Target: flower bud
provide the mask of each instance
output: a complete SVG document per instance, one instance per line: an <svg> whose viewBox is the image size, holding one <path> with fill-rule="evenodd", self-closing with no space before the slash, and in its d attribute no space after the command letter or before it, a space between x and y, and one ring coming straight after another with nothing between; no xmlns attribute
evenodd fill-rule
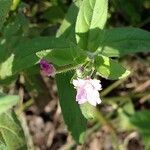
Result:
<svg viewBox="0 0 150 150"><path fill-rule="evenodd" d="M43 74L47 76L51 76L55 74L55 69L53 65L48 63L46 60L42 59L40 61L40 67L42 71Z"/></svg>

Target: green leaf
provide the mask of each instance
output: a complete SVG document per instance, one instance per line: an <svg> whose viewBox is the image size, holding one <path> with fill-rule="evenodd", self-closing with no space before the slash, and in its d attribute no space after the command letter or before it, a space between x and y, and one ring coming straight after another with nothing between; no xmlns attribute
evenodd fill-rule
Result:
<svg viewBox="0 0 150 150"><path fill-rule="evenodd" d="M29 40L25 41L19 44L18 45L15 49L15 60L13 64L13 72L15 73L22 70L30 67L34 65L40 61L38 60L44 57L45 58L56 65L61 66L67 65L73 63L80 64L86 57L84 52L79 48L75 45L63 39L56 38L52 37L39 37Z"/></svg>
<svg viewBox="0 0 150 150"><path fill-rule="evenodd" d="M60 99L60 103L63 115L64 120L67 126L68 126L68 130L69 130L76 141L78 143L83 143L84 141L85 134L86 128L86 119L84 118L78 105L75 101L75 90L71 84L70 85L70 81L73 75L72 73L67 73L63 74L60 74L56 75L56 79L58 90L59 97ZM69 9L67 14L66 17L57 33L57 37L61 37L66 38L74 42L75 42L75 28L74 30L76 18L78 11L78 7L80 6L81 0L79 0L74 3L73 3Z"/></svg>
<svg viewBox="0 0 150 150"><path fill-rule="evenodd" d="M76 20L79 9L80 6L82 2L81 0L77 0L76 2L72 2L71 6L69 8L65 18L62 23L58 31L57 30L57 35L55 36L65 38L75 43L76 43L75 34L75 28Z"/></svg>
<svg viewBox="0 0 150 150"><path fill-rule="evenodd" d="M150 116L150 110L144 110L142 111L136 112L130 119L131 123L138 129L143 139L145 145L145 149L148 150L150 147L149 141L150 139L150 125L149 127L150 123L150 118L149 120Z"/></svg>
<svg viewBox="0 0 150 150"><path fill-rule="evenodd" d="M28 23L29 23L27 19L22 13L19 13L11 17L11 21L9 21L9 23L4 27L3 32L4 37L6 38L8 43L13 42L14 40L14 36L19 36L20 39L22 35L25 36L27 30L29 25ZM13 37L13 41L12 39Z"/></svg>
<svg viewBox="0 0 150 150"><path fill-rule="evenodd" d="M114 80L121 79L127 77L130 73L131 72L127 70L114 60L113 60L108 57L103 55L100 55L96 57L95 60L95 67L97 71L97 73L101 76L105 78Z"/></svg>
<svg viewBox="0 0 150 150"><path fill-rule="evenodd" d="M24 134L19 121L16 116L15 113L11 112L8 112L0 114L0 148L2 147L6 149L7 150L27 150L26 142Z"/></svg>
<svg viewBox="0 0 150 150"><path fill-rule="evenodd" d="M128 27L126 28L119 28L107 30L105 30L101 32L99 32L99 38L95 39L96 46L98 42L99 43L99 47L97 49L101 50L102 54L104 54L110 57L117 57L129 54L140 52L150 52L150 32L141 29Z"/></svg>
<svg viewBox="0 0 150 150"><path fill-rule="evenodd" d="M140 111L135 113L131 118L131 121L133 124L134 125L143 132L148 133L149 133L150 136L150 128L149 123L150 125L150 118L149 120L150 116L150 110L143 110L145 111Z"/></svg>
<svg viewBox="0 0 150 150"><path fill-rule="evenodd" d="M14 58L14 54L11 54L13 55L9 55L11 56L7 58L4 62L0 63L0 79L5 79L7 77L11 76L13 74L12 70Z"/></svg>
<svg viewBox="0 0 150 150"><path fill-rule="evenodd" d="M0 29L1 29L5 21L11 6L12 2L12 0L0 0Z"/></svg>
<svg viewBox="0 0 150 150"><path fill-rule="evenodd" d="M5 86L9 85L14 82L18 79L18 74L15 74L15 75L5 78L7 79L0 80L0 84L1 86Z"/></svg>
<svg viewBox="0 0 150 150"><path fill-rule="evenodd" d="M15 105L16 105L19 100L19 96L11 95L7 95L0 93L0 114L7 111L9 109Z"/></svg>
<svg viewBox="0 0 150 150"><path fill-rule="evenodd" d="M61 74L56 75L56 80L58 89L58 93L60 101L60 104L63 116L64 119L69 131L70 131L72 135L76 141L78 143L82 143L84 142L84 138L86 129L86 124L87 124L86 120L83 116L79 107L79 106L75 100L75 97L76 93L74 88L73 85L70 84L70 81L73 75L74 74L67 72L69 73Z"/></svg>
<svg viewBox="0 0 150 150"><path fill-rule="evenodd" d="M58 49L44 50L40 52L38 52L36 53L39 58L43 58L49 61L58 66L63 66L71 64L75 64L78 65L82 63L84 63L84 61L86 57L85 53L79 48L75 45L71 43L68 43L67 47L65 48Z"/></svg>
<svg viewBox="0 0 150 150"><path fill-rule="evenodd" d="M77 43L78 43L80 47L86 50L92 51L91 47L88 46L93 39L97 37L97 33L94 29L98 28L99 29L103 29L104 26L107 19L108 1L106 0L83 0L83 2L81 5L77 18L76 27L75 27Z"/></svg>
<svg viewBox="0 0 150 150"><path fill-rule="evenodd" d="M44 11L43 18L46 19L51 22L53 23L57 22L55 23L60 22L62 21L60 20L62 20L64 16L64 12L61 7L57 6L53 6L49 7L45 12Z"/></svg>
<svg viewBox="0 0 150 150"><path fill-rule="evenodd" d="M118 115L117 119L119 122L118 121L119 129L124 130L133 130L133 124L131 124L130 119L131 115L133 115L135 111L134 112L134 107L132 102L130 98L127 98L125 103L124 101L125 104L116 111L118 111ZM121 98L120 96L120 100L124 100Z"/></svg>

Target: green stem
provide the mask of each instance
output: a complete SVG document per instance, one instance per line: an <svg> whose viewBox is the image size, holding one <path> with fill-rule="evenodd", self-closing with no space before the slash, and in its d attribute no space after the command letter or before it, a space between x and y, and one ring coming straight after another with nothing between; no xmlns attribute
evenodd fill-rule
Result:
<svg viewBox="0 0 150 150"><path fill-rule="evenodd" d="M115 103L120 101L120 99L124 100L128 100L132 98L140 98L144 96L149 94L150 92L150 91L146 91L148 92L140 93L134 93L136 92L130 93L126 96L119 96L107 97L103 97L104 102L103 100L104 103L109 103L110 102L111 103L112 101L114 105Z"/></svg>
<svg viewBox="0 0 150 150"><path fill-rule="evenodd" d="M57 74L65 72L76 69L82 66L83 65L85 65L89 63L87 59L85 62L78 64L70 64L65 66L61 66L57 68L56 69L56 74Z"/></svg>
<svg viewBox="0 0 150 150"><path fill-rule="evenodd" d="M23 105L24 93L24 89L22 85L24 85L25 81L23 74L20 74L19 81L20 85L18 93L20 97L20 101L18 103L18 112L20 112L21 114Z"/></svg>
<svg viewBox="0 0 150 150"><path fill-rule="evenodd" d="M97 120L99 123L107 126L112 136L113 144L114 142L113 146L115 150L120 150L120 146L119 145L121 144L119 144L117 136L116 131L112 124L106 119L108 118L105 118L103 114L99 111L97 109L96 114Z"/></svg>
<svg viewBox="0 0 150 150"><path fill-rule="evenodd" d="M101 92L101 96L103 97L107 95L109 93L114 89L116 88L126 80L126 78L119 80L115 82L108 87L104 90Z"/></svg>

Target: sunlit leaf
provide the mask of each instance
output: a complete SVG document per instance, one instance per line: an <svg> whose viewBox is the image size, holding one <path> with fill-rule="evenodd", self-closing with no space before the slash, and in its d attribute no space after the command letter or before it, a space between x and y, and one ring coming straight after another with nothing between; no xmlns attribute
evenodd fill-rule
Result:
<svg viewBox="0 0 150 150"><path fill-rule="evenodd" d="M107 19L107 13L108 1L106 0L83 0L83 1L80 8L77 18L76 26L75 30L76 32L76 36L77 42L82 49L93 51L90 49L87 48L89 48L88 45L96 36L97 38L97 34L94 29L98 28L99 29L103 29L104 26Z"/></svg>
<svg viewBox="0 0 150 150"><path fill-rule="evenodd" d="M123 67L117 62L111 59L110 58L103 55L100 55L96 57L95 62L95 66L97 73L101 76L105 78L114 80L119 79L121 79L127 77L130 73L131 72L127 70Z"/></svg>
<svg viewBox="0 0 150 150"><path fill-rule="evenodd" d="M17 103L19 100L19 96L11 95L6 95L2 93L0 93L0 114L6 111L16 104L17 104Z"/></svg>
<svg viewBox="0 0 150 150"><path fill-rule="evenodd" d="M75 43L76 43L75 34L75 27L77 15L82 2L81 0L76 0L78 1L72 2L72 3L68 10L68 11L65 18L64 19L57 33L57 37L61 37L66 38L71 41Z"/></svg>
<svg viewBox="0 0 150 150"><path fill-rule="evenodd" d="M1 114L0 115L0 148L2 147L6 149L7 150L27 150L26 142L24 134L22 129L20 125L20 123L15 114L16 113L10 112L9 111Z"/></svg>
<svg viewBox="0 0 150 150"><path fill-rule="evenodd" d="M4 61L5 62L0 63L0 79L5 79L7 77L11 76L13 73L12 68L13 70L13 68L14 54L11 54L13 55L9 55L11 56Z"/></svg>

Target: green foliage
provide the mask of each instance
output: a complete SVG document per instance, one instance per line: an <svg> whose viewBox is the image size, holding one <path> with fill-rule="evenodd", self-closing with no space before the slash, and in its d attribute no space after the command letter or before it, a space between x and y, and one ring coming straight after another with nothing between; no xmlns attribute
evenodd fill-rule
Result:
<svg viewBox="0 0 150 150"><path fill-rule="evenodd" d="M150 52L150 33L147 31L136 28L124 27L126 28L118 28L107 30L103 30L100 34L99 38L95 41L96 45L99 45L96 43L100 43L99 47L97 49L101 50L101 53L104 54L109 57L120 57L124 55L141 52Z"/></svg>
<svg viewBox="0 0 150 150"><path fill-rule="evenodd" d="M78 105L75 101L75 91L73 87L70 83L73 74L68 72L64 74L60 74L56 75L56 79L58 90L58 92L60 100L60 104L63 115L63 117L68 128L68 129L71 133L77 143L83 143L84 141L86 128L87 124L86 120L83 116L81 111ZM65 18L57 33L57 37L65 38L74 42L75 43L76 42L75 37L75 26L76 18L78 11L78 7L80 6L81 2L80 0L78 1L77 1L71 5Z"/></svg>
<svg viewBox="0 0 150 150"><path fill-rule="evenodd" d="M137 112L130 118L131 123L138 129L140 133L143 138L144 143L145 145L145 149L148 150L150 147L149 141L150 139L150 128L149 123L150 125L150 118L149 120L150 116L150 111L148 110L145 110Z"/></svg>
<svg viewBox="0 0 150 150"><path fill-rule="evenodd" d="M148 134L150 135L150 125L149 127L150 122L149 117L150 119L150 111L148 110L143 110L145 111L140 111L135 113L131 118L131 122L143 133Z"/></svg>
<svg viewBox="0 0 150 150"><path fill-rule="evenodd" d="M85 134L86 128L86 120L83 116L80 109L78 104L76 103L75 99L75 95L76 95L75 91L73 87L74 86L70 84L70 81L73 75L74 74L67 72L69 73L60 74L56 75L56 80L58 89L58 93L60 101L60 104L64 119L69 131L70 131L75 140L79 143L83 143L84 141Z"/></svg>
<svg viewBox="0 0 150 150"><path fill-rule="evenodd" d="M0 93L0 116L1 114L1 113L5 112L13 106L16 105L19 100L19 97L14 95L7 95Z"/></svg>
<svg viewBox="0 0 150 150"><path fill-rule="evenodd" d="M76 43L75 34L75 27L77 15L79 10L79 6L81 5L82 1L80 0L77 1L71 4L71 6L69 8L65 18L62 23L60 27L57 32L56 36L59 37L65 38L75 43Z"/></svg>
<svg viewBox="0 0 150 150"><path fill-rule="evenodd" d="M71 83L70 84L74 71L72 73L66 71L75 69L79 67L81 70L82 77L90 76L91 77L99 75L107 79L115 80L125 78L131 73L118 63L117 58L113 59L112 57L122 57L122 56L139 52L150 52L150 32L137 28L126 27L112 29L113 24L108 23L107 27L111 29L103 29L107 20L108 4L108 0L76 0L71 5L55 37L49 36L54 33L45 32L47 28L54 26L55 31L57 28L56 23L61 23L66 11L67 5L63 6L66 1L55 0L42 2L42 6L35 4L31 1L31 7L29 4L29 10L25 8L25 4L20 1L20 6L18 0L13 1L13 6L11 6L12 2L11 0L0 0L0 84L6 84L13 80L17 80L18 74L23 72L26 80L30 79L33 84L25 83L25 89L29 90L36 89L39 95L43 98L44 96L44 87L41 91L42 85L38 82L39 72L39 68L38 64L40 59L44 59L53 64L56 69L56 73L64 72L66 73L56 75L57 86L60 99L60 104L65 122L69 130L77 143L83 143L87 126L87 119L94 119L97 117L98 113L95 107L87 103L83 104L79 106L75 100L76 91ZM0 95L0 150L6 149L11 150L22 149L20 150L26 149L25 139L21 128L15 114L7 111L17 103L19 99L17 96L7 95ZM150 135L149 128L149 111L146 111L135 113L131 100L127 100L124 104L117 104L117 117L119 121L120 129L126 130L133 129L133 125L137 127L143 137L145 143L148 148ZM140 7L143 7L144 3L140 0L139 4L136 0L131 1L120 0L118 1L114 0L109 3L113 3L111 10L109 14L109 19L113 18L113 14L111 14L118 5L127 21L132 23L132 25L139 26L140 20L143 19L140 14L141 10ZM107 124L107 119L103 119L101 115L103 121ZM12 10L10 16L9 14L10 6ZM74 77L79 77L76 72ZM148 8L148 3L144 7ZM115 102L111 102L112 106ZM117 26L118 21L117 19L116 24Z"/></svg>
<svg viewBox="0 0 150 150"><path fill-rule="evenodd" d="M0 31L5 21L10 9L12 2L12 0L0 0Z"/></svg>
<svg viewBox="0 0 150 150"><path fill-rule="evenodd" d="M67 44L66 42L66 47L63 48L63 47L59 49L60 48L55 48L51 50L46 50L39 52L35 53L38 54L36 55L41 57L39 58L44 58L50 62L51 62L56 65L59 66L63 66L71 64L75 64L79 65L80 63L84 63L84 61L86 57L85 53L80 48L73 44L68 42ZM65 41L64 42L65 44Z"/></svg>
<svg viewBox="0 0 150 150"><path fill-rule="evenodd" d="M1 63L0 68L0 77L1 79L5 79L5 78L15 74L18 73L18 72L28 68L31 67L37 63L38 63L41 58L45 58L46 59L52 63L59 66L62 66L70 64L75 64L77 65L83 63L86 58L86 56L85 54L80 48L73 44L63 39L57 39L53 37L37 37L39 38L34 38L31 40L25 40L18 44L14 49L14 54L11 55L5 62Z"/></svg>
<svg viewBox="0 0 150 150"><path fill-rule="evenodd" d="M129 130L133 130L134 128L134 127L130 120L131 117L135 112L133 104L130 98L127 98L125 103L124 101L125 104L121 105L123 106L119 108L118 111L118 118L117 118L119 122L118 125L119 123L119 125L120 130L125 130L123 131ZM123 100L125 99L119 98L122 100Z"/></svg>
<svg viewBox="0 0 150 150"><path fill-rule="evenodd" d="M26 142L25 141L25 137L19 121L16 116L15 113L11 112L7 111L9 112L7 112L0 114L0 148L5 148L2 150L27 150Z"/></svg>
<svg viewBox="0 0 150 150"><path fill-rule="evenodd" d="M13 74L12 71L13 63L14 59L14 55L12 54L8 59L7 57L7 61L6 59L3 63L0 64L0 79L5 79L7 77L11 76Z"/></svg>
<svg viewBox="0 0 150 150"><path fill-rule="evenodd" d="M62 20L64 16L64 12L61 7L57 6L51 6L53 7L49 7L45 12L44 11L43 18L48 20L48 21L56 23L54 22L61 22L61 20Z"/></svg>
<svg viewBox="0 0 150 150"><path fill-rule="evenodd" d="M12 43L16 40L12 40L11 42L12 36L13 38L17 37L21 38L23 35L24 37L29 27L27 26L29 26L29 22L25 16L21 13L16 13L18 14L13 15L11 19L4 28L3 31L3 35L6 39L8 43Z"/></svg>
<svg viewBox="0 0 150 150"><path fill-rule="evenodd" d="M130 73L131 72L127 70L114 60L110 59L110 58L103 55L100 55L96 57L95 62L95 67L97 71L98 74L103 77L109 79L114 80L121 79L127 77Z"/></svg>
<svg viewBox="0 0 150 150"><path fill-rule="evenodd" d="M124 18L129 22L130 21L133 25L139 23L141 20L141 13L140 15L141 11L142 3L143 0L131 0L133 1L129 0L115 0L116 8L118 11L122 11L123 13Z"/></svg>
<svg viewBox="0 0 150 150"><path fill-rule="evenodd" d="M82 48L86 50L92 51L93 50L89 49L88 45L91 41L92 40L97 36L95 31L94 33L93 30L93 29L97 28L99 29L103 29L104 26L107 19L107 9L108 1L106 0L83 0L83 1L80 8L77 18L75 30L76 32L76 36L77 42L80 46Z"/></svg>

